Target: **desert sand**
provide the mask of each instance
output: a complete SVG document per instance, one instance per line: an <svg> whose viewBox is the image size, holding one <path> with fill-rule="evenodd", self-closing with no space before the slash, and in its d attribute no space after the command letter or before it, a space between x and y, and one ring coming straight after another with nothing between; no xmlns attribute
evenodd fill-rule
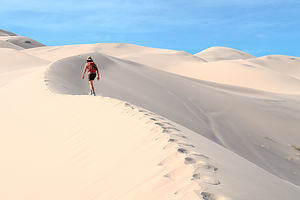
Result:
<svg viewBox="0 0 300 200"><path fill-rule="evenodd" d="M213 47L194 55L181 51L158 49L129 44L93 44L54 46L46 46L32 39L0 29L0 99L1 120L0 149L0 199L15 200L62 199L66 200L99 199L203 199L207 200L300 199L300 138L299 134L300 108L300 58L280 55L271 55L258 58L246 53L226 47ZM100 81L95 81L96 97L88 95L88 82L80 77L87 56L92 56L99 67L101 76Z"/></svg>

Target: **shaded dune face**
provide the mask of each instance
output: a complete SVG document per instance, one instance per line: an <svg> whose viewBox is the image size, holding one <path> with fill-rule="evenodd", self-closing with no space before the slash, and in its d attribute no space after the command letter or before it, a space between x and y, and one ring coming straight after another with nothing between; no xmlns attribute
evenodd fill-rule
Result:
<svg viewBox="0 0 300 200"><path fill-rule="evenodd" d="M290 153L289 145L300 140L297 134L300 130L298 123L300 120L299 111L293 107L300 102L289 100L283 96L250 89L207 82L176 75L129 61L99 53L92 53L69 57L56 61L49 67L45 77L45 81L52 91L64 94L85 95L89 92L87 80L82 80L81 76L87 55L91 55L100 69L100 81L94 81L97 94L120 99L142 107L167 118L184 126L222 145L272 173L295 184L300 185L300 174L293 174L292 169L299 171L299 161L285 162L286 153ZM280 145L266 139L266 137L279 141ZM269 148L262 148L261 143Z"/></svg>
<svg viewBox="0 0 300 200"><path fill-rule="evenodd" d="M0 37L0 41L2 39L8 42L21 47L25 49L27 49L32 48L46 46L34 40L27 37L21 36L5 36L7 37L3 36L5 37Z"/></svg>
<svg viewBox="0 0 300 200"><path fill-rule="evenodd" d="M20 50L25 49L19 46L6 41L1 41L0 39L0 48L7 48L11 49Z"/></svg>

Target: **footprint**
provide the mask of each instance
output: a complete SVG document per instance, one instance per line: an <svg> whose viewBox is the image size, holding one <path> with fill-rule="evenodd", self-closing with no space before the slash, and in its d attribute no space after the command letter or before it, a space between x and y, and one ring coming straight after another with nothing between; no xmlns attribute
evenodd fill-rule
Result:
<svg viewBox="0 0 300 200"><path fill-rule="evenodd" d="M165 174L164 177L169 178L170 178L170 174Z"/></svg>
<svg viewBox="0 0 300 200"><path fill-rule="evenodd" d="M145 110L138 110L138 112L140 112L144 114L146 116L151 116L151 117L155 115Z"/></svg>
<svg viewBox="0 0 300 200"><path fill-rule="evenodd" d="M185 160L185 162L183 163L188 164L193 164L197 162L198 161L190 157L186 157Z"/></svg>
<svg viewBox="0 0 300 200"><path fill-rule="evenodd" d="M193 179L199 180L201 176L199 175L201 174L193 174Z"/></svg>
<svg viewBox="0 0 300 200"><path fill-rule="evenodd" d="M166 129L173 130L178 132L182 132L180 130L174 127L166 127Z"/></svg>
<svg viewBox="0 0 300 200"><path fill-rule="evenodd" d="M179 148L176 150L180 153L188 154L188 150L187 150L183 148Z"/></svg>
<svg viewBox="0 0 300 200"><path fill-rule="evenodd" d="M173 126L172 124L165 122L156 122L155 124L163 128L168 129L179 131L180 131L180 130L174 127Z"/></svg>
<svg viewBox="0 0 300 200"><path fill-rule="evenodd" d="M128 103L124 103L125 107L131 107L129 108L134 109L134 105L133 107L132 105Z"/></svg>
<svg viewBox="0 0 300 200"><path fill-rule="evenodd" d="M207 160L209 160L209 157L202 154L191 154L191 156L199 158L203 158Z"/></svg>
<svg viewBox="0 0 300 200"><path fill-rule="evenodd" d="M206 192L202 192L201 194L203 199L206 200L217 200L216 196L214 194Z"/></svg>
<svg viewBox="0 0 300 200"><path fill-rule="evenodd" d="M163 131L161 132L166 133L170 133L173 132L167 129L163 128Z"/></svg>
<svg viewBox="0 0 300 200"><path fill-rule="evenodd" d="M174 125L168 122L164 122L166 121L162 122L162 124L166 124L172 126Z"/></svg>
<svg viewBox="0 0 300 200"><path fill-rule="evenodd" d="M188 147L195 148L195 146L191 144L181 143L177 143L180 145Z"/></svg>
<svg viewBox="0 0 300 200"><path fill-rule="evenodd" d="M196 171L203 169L208 170L215 172L219 169L213 165L208 163L204 161L198 160L197 162Z"/></svg>
<svg viewBox="0 0 300 200"><path fill-rule="evenodd" d="M160 122L156 122L155 124L159 126L164 127L164 124Z"/></svg>
<svg viewBox="0 0 300 200"><path fill-rule="evenodd" d="M181 134L175 134L171 135L174 136L185 139L189 139L187 137Z"/></svg>
<svg viewBox="0 0 300 200"><path fill-rule="evenodd" d="M210 177L206 176L202 176L198 173L194 173L196 174L193 174L193 179L195 180L199 180L205 183L213 185L219 185L220 183L221 182L217 179Z"/></svg>
<svg viewBox="0 0 300 200"><path fill-rule="evenodd" d="M177 140L172 138L171 138L167 141L170 142L177 142Z"/></svg>
<svg viewBox="0 0 300 200"><path fill-rule="evenodd" d="M208 165L205 165L206 169L211 170L213 170L215 173L218 169L218 168L210 164L206 164Z"/></svg>

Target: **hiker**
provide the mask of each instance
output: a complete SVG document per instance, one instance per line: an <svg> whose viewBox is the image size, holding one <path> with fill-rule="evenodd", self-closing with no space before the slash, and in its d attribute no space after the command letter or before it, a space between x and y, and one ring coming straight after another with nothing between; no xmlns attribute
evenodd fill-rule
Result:
<svg viewBox="0 0 300 200"><path fill-rule="evenodd" d="M88 78L90 86L90 90L89 95L93 95L96 96L94 88L93 82L96 76L96 71L97 73L97 79L98 81L100 77L99 76L99 71L96 65L91 57L90 56L87 58L87 62L86 62L82 76L83 80L85 75L86 70L88 70Z"/></svg>

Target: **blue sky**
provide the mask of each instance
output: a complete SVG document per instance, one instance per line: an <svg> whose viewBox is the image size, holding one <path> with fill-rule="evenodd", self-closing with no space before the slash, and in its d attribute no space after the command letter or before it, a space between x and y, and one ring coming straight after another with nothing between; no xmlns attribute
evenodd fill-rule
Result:
<svg viewBox="0 0 300 200"><path fill-rule="evenodd" d="M300 0L294 0L142 0L112 0L108 1L96 0L88 0L84 1L74 0L0 0L0 28L26 36L48 45L61 45L72 44L116 42L129 43L152 47L183 50L193 54L213 46L225 46L241 50L257 56L272 54L278 54L296 56L300 57Z"/></svg>

